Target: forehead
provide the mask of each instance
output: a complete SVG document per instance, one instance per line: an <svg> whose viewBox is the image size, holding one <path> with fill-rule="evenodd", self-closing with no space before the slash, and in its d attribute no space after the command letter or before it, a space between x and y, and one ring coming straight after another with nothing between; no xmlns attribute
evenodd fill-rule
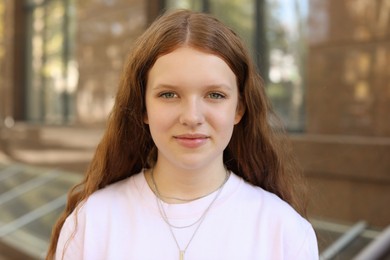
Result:
<svg viewBox="0 0 390 260"><path fill-rule="evenodd" d="M171 52L159 57L148 73L148 85L163 84L201 84L236 85L236 76L225 61L217 55L205 52L189 47L180 47Z"/></svg>

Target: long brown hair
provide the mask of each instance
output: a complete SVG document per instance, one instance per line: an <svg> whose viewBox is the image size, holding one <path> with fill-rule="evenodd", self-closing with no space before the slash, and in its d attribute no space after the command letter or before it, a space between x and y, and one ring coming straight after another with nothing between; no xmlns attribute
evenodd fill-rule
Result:
<svg viewBox="0 0 390 260"><path fill-rule="evenodd" d="M297 186L301 184L300 173L291 154L286 137L281 128L275 125L275 117L265 93L264 84L240 38L230 29L215 18L207 14L194 12L186 10L179 10L164 15L155 21L136 42L126 65L121 79L114 106L109 118L107 128L88 169L84 180L69 192L67 205L65 210L54 227L47 257L48 260L54 257L59 235L65 220L77 206L81 202L88 198L93 192L106 186L140 172L142 168L149 168L156 161L155 148L148 126L143 121L145 110L145 91L148 72L159 57L172 51L181 46L189 46L221 57L229 66L236 75L241 100L245 110L242 120L235 126L231 140L224 152L224 164L232 171L254 185L261 187L275 194L290 204L303 215L305 207L302 198L298 193L303 190Z"/></svg>

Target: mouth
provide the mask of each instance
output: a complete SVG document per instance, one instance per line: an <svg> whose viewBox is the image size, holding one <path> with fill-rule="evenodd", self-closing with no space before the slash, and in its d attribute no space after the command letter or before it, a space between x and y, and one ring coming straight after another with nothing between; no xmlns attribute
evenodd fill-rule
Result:
<svg viewBox="0 0 390 260"><path fill-rule="evenodd" d="M202 134L184 134L182 135L178 135L174 136L174 139L181 145L188 148L195 148L199 147L203 145L207 142L210 137L206 135Z"/></svg>
<svg viewBox="0 0 390 260"><path fill-rule="evenodd" d="M181 134L183 135L178 135L174 136L174 138L179 139L205 139L209 138L209 136L202 134Z"/></svg>

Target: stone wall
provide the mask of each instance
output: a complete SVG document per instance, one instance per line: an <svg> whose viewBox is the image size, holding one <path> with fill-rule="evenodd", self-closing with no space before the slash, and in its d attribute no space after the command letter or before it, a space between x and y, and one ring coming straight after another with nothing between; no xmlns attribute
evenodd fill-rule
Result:
<svg viewBox="0 0 390 260"><path fill-rule="evenodd" d="M312 201L309 211L311 215L351 222L363 219L371 225L384 226L390 225L390 129L390 1L384 0L310 0L309 17L309 47L306 95L306 134L298 136L292 136L295 148L310 183Z"/></svg>
<svg viewBox="0 0 390 260"><path fill-rule="evenodd" d="M326 134L339 134L390 137L390 33L390 2L385 0L356 0L350 1L326 0L312 0L310 6L308 75L307 104L307 133Z"/></svg>

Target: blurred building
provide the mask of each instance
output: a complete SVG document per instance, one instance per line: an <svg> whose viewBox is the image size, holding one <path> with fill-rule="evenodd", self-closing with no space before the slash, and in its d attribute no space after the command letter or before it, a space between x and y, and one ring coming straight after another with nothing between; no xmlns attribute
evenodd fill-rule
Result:
<svg viewBox="0 0 390 260"><path fill-rule="evenodd" d="M123 65L135 39L166 8L189 8L213 13L236 30L250 47L260 70L266 80L268 93L291 135L299 160L309 181L311 201L309 211L310 216L352 222L363 219L372 225L382 227L390 223L390 0L359 0L349 1L327 0L299 0L293 1L263 0L227 1L211 0L194 1L152 0L0 0L0 151L4 160L23 162L29 164L58 167L83 172L104 129L104 124L111 108Z"/></svg>

